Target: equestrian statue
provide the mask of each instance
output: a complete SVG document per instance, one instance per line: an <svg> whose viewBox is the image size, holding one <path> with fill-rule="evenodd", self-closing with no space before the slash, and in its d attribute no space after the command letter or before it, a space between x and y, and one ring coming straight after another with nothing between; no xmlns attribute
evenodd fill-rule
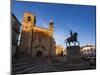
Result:
<svg viewBox="0 0 100 75"><path fill-rule="evenodd" d="M66 38L65 41L67 47L68 45L71 46L71 42L72 44L73 42L75 47L77 42L79 47L80 44L79 41L77 39L78 33L76 32L73 33L71 29L70 33L70 37Z"/></svg>

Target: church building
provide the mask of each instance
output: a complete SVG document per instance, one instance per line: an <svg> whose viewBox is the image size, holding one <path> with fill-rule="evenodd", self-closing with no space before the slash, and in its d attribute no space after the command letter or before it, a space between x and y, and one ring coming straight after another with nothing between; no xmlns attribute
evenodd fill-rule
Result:
<svg viewBox="0 0 100 75"><path fill-rule="evenodd" d="M18 52L19 54L23 56L24 54L24 56L39 57L46 57L55 56L56 54L56 50L55 52L56 48L56 43L54 37L53 39L54 29L54 23L52 19L50 19L50 24L49 22L48 28L37 27L39 26L37 25L36 24L36 15L31 14L33 13L28 12L24 12L22 24L21 36L20 41Z"/></svg>

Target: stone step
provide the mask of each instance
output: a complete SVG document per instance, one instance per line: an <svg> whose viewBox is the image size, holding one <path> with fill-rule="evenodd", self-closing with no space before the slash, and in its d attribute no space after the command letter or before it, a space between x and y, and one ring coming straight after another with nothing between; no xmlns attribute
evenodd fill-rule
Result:
<svg viewBox="0 0 100 75"><path fill-rule="evenodd" d="M12 71L13 69L13 73L19 74L23 74L27 73L25 74L30 73L35 73L48 72L53 72L57 70L51 65L51 64L46 61L41 61L37 60L39 61L33 61L29 63L27 62L20 63L16 63L11 66L13 66Z"/></svg>
<svg viewBox="0 0 100 75"><path fill-rule="evenodd" d="M44 63L44 64L39 63L41 64L34 66L32 66L19 72L16 73L35 73L48 72L54 71L52 67L49 65Z"/></svg>
<svg viewBox="0 0 100 75"><path fill-rule="evenodd" d="M17 64L12 64L13 67L16 67L29 64L30 63L15 63Z"/></svg>
<svg viewBox="0 0 100 75"><path fill-rule="evenodd" d="M32 70L28 73L32 72L30 73L37 73L46 72L46 68L43 66L39 66L37 69L33 70Z"/></svg>
<svg viewBox="0 0 100 75"><path fill-rule="evenodd" d="M32 73L28 71L33 70L35 71L38 70L41 65L37 65L35 66L28 67L16 72L17 74L21 74L25 73L23 74L28 73Z"/></svg>
<svg viewBox="0 0 100 75"><path fill-rule="evenodd" d="M13 67L13 71L16 71L14 72L22 70L29 67L39 65L37 64L33 64L32 62L32 64L20 65L16 67Z"/></svg>
<svg viewBox="0 0 100 75"><path fill-rule="evenodd" d="M44 64L40 64L42 65L37 68L39 69L29 71L29 73L36 73L39 72L37 73L44 72L48 72L49 68L48 70L49 66L48 67L49 64L42 63Z"/></svg>

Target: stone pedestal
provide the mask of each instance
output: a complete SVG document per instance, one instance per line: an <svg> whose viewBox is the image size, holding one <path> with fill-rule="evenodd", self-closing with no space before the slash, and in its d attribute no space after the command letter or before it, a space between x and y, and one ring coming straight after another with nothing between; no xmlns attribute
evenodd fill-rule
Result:
<svg viewBox="0 0 100 75"><path fill-rule="evenodd" d="M81 58L80 47L78 46L68 46L67 49L67 63L79 63L83 60Z"/></svg>

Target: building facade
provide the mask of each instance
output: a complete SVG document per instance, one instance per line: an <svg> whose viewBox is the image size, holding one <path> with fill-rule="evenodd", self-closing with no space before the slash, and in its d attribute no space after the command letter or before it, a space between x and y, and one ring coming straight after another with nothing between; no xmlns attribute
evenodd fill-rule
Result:
<svg viewBox="0 0 100 75"><path fill-rule="evenodd" d="M81 52L83 56L90 57L96 57L96 49L95 45L89 45L87 44L86 46L82 46L81 48Z"/></svg>
<svg viewBox="0 0 100 75"><path fill-rule="evenodd" d="M56 56L62 56L66 54L65 52L65 48L61 45L56 45Z"/></svg>
<svg viewBox="0 0 100 75"><path fill-rule="evenodd" d="M18 45L19 39L18 41L19 37L21 24L20 23L17 19L13 13L11 15L11 19L12 27L11 25L12 29L12 56L16 56L15 55Z"/></svg>
<svg viewBox="0 0 100 75"><path fill-rule="evenodd" d="M50 19L49 27L46 29L47 28L38 27L38 25L36 25L36 16L32 14L29 12L24 12L22 25L21 36L19 48L19 53L22 53L19 55L24 55L22 54L27 55L33 57L44 57L55 56L56 52L55 54L56 43L54 37L53 39L54 27L54 23L52 19Z"/></svg>

